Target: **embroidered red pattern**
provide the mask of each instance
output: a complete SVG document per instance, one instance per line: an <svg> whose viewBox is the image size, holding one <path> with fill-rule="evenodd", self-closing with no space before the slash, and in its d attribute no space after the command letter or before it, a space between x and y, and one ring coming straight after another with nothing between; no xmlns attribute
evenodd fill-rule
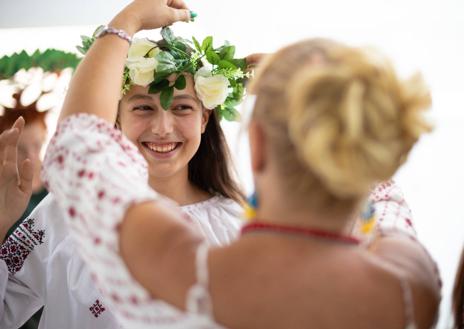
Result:
<svg viewBox="0 0 464 329"><path fill-rule="evenodd" d="M97 299L93 305L89 308L90 312L96 317L94 318L98 318L106 309L101 302Z"/></svg>
<svg viewBox="0 0 464 329"><path fill-rule="evenodd" d="M8 268L10 274L14 274L21 269L28 255L33 251L36 246L43 244L43 240L45 235L45 230L35 230L35 219L31 218L28 218L15 230L1 246L0 253L0 258L4 260Z"/></svg>

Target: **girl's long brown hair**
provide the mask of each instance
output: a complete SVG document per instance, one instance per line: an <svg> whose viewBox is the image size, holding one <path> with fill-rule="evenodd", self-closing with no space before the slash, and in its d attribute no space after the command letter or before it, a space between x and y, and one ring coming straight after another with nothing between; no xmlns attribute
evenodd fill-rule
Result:
<svg viewBox="0 0 464 329"><path fill-rule="evenodd" d="M244 196L233 176L232 162L229 149L222 129L219 122L216 112L213 110L210 116L205 131L201 137L201 142L199 148L196 153L190 161L188 166L189 170L189 180L203 190L212 194L218 194L236 201L240 203L244 201Z"/></svg>

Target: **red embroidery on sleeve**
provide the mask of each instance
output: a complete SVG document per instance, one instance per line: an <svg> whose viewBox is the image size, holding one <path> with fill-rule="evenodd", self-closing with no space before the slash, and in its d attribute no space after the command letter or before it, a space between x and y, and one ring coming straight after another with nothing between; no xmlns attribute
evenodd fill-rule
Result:
<svg viewBox="0 0 464 329"><path fill-rule="evenodd" d="M24 221L8 238L1 247L0 252L0 258L4 260L8 268L10 274L14 274L22 268L27 257L34 249L38 245L42 245L45 234L45 230L34 230L35 223L35 219L29 218Z"/></svg>

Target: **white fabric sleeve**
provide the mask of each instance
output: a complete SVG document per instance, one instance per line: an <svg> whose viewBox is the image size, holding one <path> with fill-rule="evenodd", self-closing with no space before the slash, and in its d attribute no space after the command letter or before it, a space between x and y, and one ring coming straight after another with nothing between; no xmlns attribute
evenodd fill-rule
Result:
<svg viewBox="0 0 464 329"><path fill-rule="evenodd" d="M417 234L413 223L411 210L406 202L401 190L393 180L389 180L376 186L370 194L369 198L374 204L377 220L375 230L387 230L394 229L402 232L415 238Z"/></svg>
<svg viewBox="0 0 464 329"><path fill-rule="evenodd" d="M153 299L147 291L132 278L119 254L118 228L129 206L135 203L161 198L148 186L147 164L135 146L123 136L121 132L100 118L86 114L78 114L68 118L59 125L56 133L49 145L44 162L43 179L49 189L53 193L64 212L72 234L79 247L80 252L91 271L94 279L110 308L116 315L123 326L129 328L175 328L196 327L188 315L161 301Z"/></svg>
<svg viewBox="0 0 464 329"><path fill-rule="evenodd" d="M0 247L0 297L3 301L0 304L0 328L5 329L17 329L29 319L38 309L44 305L44 299L46 287L46 264L49 254L49 239L44 227L44 219L40 208L35 211L21 224L16 229L5 241Z"/></svg>

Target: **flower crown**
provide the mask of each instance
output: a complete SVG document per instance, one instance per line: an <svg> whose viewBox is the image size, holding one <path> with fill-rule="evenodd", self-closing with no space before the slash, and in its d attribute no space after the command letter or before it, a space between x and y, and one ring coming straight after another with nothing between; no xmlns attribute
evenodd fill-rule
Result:
<svg viewBox="0 0 464 329"><path fill-rule="evenodd" d="M34 110L40 112L45 112L57 106L62 102L65 92L73 71L76 67L80 60L75 54L69 53L54 49L48 49L43 52L37 50L31 55L24 51L0 58L0 117L4 114L6 110Z"/></svg>
<svg viewBox="0 0 464 329"><path fill-rule="evenodd" d="M149 93L160 93L160 104L166 111L172 103L174 88L182 91L186 86L186 80L183 73L190 73L194 78L196 92L204 107L211 110L215 109L220 118L224 117L228 121L238 120L239 116L236 106L242 101L245 91L244 84L249 75L246 71L246 61L242 58L234 58L235 52L235 47L227 42L218 48L213 48L213 39L210 35L204 39L201 44L192 36L192 41L175 36L167 26L161 29L162 41L156 42L146 39L134 39L129 49L124 71L122 91L123 96L133 85L149 86ZM82 36L82 46L77 47L80 52L85 54L95 40L95 34L91 37ZM174 81L167 80L172 75L176 75Z"/></svg>

